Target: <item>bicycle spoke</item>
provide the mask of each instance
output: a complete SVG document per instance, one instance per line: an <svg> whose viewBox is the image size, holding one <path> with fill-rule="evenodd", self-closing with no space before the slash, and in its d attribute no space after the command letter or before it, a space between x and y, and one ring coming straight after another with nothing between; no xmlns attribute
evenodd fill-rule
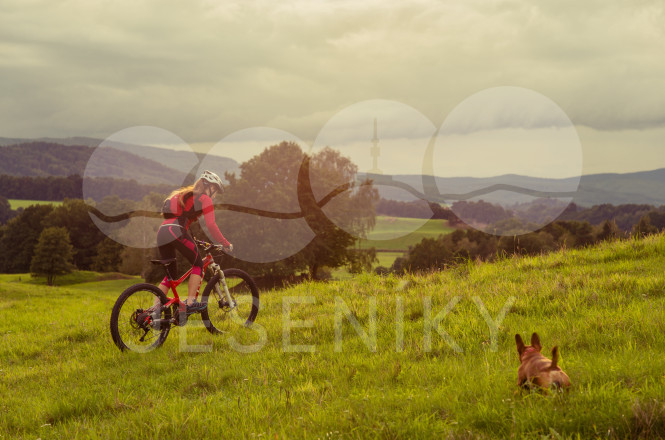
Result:
<svg viewBox="0 0 665 440"><path fill-rule="evenodd" d="M259 299L258 291L253 281L249 275L239 270L233 269L228 269L224 271L226 284L232 301L226 296L222 284L217 276L212 279L204 291L202 300L208 303L207 309L202 315L205 325L211 333L224 333L236 328L249 325L253 322L258 311ZM214 286L219 286L219 298L215 291Z"/></svg>
<svg viewBox="0 0 665 440"><path fill-rule="evenodd" d="M150 309L154 306L159 293L155 291L155 287L150 285L135 285L126 290L120 297L113 310L111 324L111 331L115 342L120 348L138 352L147 352L161 345L168 334L169 325L161 324L164 328L154 328L152 322L155 317ZM170 318L170 311L162 309L159 320Z"/></svg>

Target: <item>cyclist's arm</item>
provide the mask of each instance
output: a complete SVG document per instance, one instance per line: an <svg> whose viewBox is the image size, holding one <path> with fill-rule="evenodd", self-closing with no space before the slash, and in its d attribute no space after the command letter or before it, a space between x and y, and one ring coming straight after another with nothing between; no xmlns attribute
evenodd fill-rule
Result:
<svg viewBox="0 0 665 440"><path fill-rule="evenodd" d="M205 223L208 230L212 235L212 237L216 242L221 244L226 247L230 247L230 244L223 235L219 229L215 221L214 208L212 200L206 194L202 194L199 200L201 201L202 211L204 218Z"/></svg>

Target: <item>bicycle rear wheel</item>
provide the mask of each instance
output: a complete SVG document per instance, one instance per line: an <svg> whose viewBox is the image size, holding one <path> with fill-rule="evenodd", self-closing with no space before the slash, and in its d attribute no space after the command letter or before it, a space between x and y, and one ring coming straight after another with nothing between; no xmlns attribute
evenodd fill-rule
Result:
<svg viewBox="0 0 665 440"><path fill-rule="evenodd" d="M114 305L111 316L110 325L111 334L114 342L122 351L127 350L144 353L152 350L162 345L166 339L170 330L171 309L162 307L161 312L153 313L147 309L152 308L157 297L162 305L168 301L166 295L158 288L152 284L142 283L130 287L123 292Z"/></svg>
<svg viewBox="0 0 665 440"><path fill-rule="evenodd" d="M223 271L230 295L235 304L229 304L221 283L219 275L213 276L208 282L202 294L201 301L209 306L201 314L201 318L209 332L213 334L219 334L228 331L233 325L249 327L255 321L259 308L259 291L254 281L248 273L238 269L227 269Z"/></svg>

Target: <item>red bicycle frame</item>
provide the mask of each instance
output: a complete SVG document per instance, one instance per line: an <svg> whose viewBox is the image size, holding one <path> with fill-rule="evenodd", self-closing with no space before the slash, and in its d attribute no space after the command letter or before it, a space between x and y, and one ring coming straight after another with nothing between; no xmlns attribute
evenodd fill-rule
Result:
<svg viewBox="0 0 665 440"><path fill-rule="evenodd" d="M173 280L169 279L169 288L173 291L174 297L166 297L169 301L162 307L167 308L176 303L179 307L185 305L181 300L177 292L176 287L189 277L193 269L191 268L177 280ZM203 267L202 274L204 274L209 266L213 261L212 255L209 252L203 260ZM198 298L200 286L196 293L195 299Z"/></svg>

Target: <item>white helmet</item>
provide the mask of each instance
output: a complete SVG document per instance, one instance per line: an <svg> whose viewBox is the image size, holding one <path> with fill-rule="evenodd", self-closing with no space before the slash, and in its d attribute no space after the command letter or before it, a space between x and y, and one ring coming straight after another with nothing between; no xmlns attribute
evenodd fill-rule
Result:
<svg viewBox="0 0 665 440"><path fill-rule="evenodd" d="M223 183L219 176L216 174L210 171L207 170L202 173L201 178L202 179L206 182L213 185L217 186L220 192L223 192Z"/></svg>

